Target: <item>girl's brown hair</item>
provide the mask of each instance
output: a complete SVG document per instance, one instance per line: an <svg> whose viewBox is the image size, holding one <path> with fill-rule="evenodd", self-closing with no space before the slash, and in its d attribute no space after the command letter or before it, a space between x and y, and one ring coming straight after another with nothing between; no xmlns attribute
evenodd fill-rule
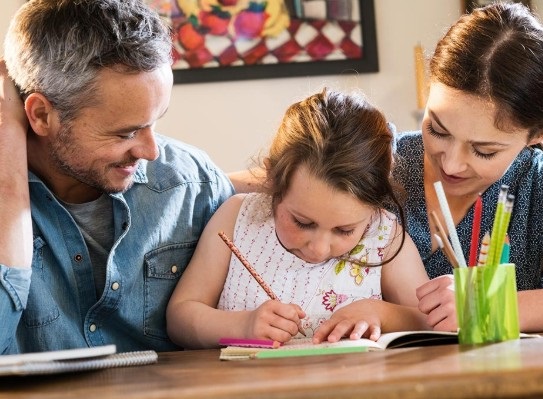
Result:
<svg viewBox="0 0 543 399"><path fill-rule="evenodd" d="M324 90L290 106L287 110L270 148L266 162L267 176L267 186L272 195L274 204L279 203L288 190L292 174L302 165L306 166L311 174L337 190L351 194L362 202L378 209L383 208L392 201L396 204L402 225L404 221L403 211L394 193L391 177L393 133L383 114L366 100L363 96L324 89ZM391 261L397 254L401 248L405 239L405 232L402 228L402 239L398 251L383 264Z"/></svg>

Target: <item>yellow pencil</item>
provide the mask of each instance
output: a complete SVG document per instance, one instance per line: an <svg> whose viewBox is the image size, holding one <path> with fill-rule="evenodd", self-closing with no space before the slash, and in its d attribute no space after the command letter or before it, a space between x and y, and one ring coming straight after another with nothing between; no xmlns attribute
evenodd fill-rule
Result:
<svg viewBox="0 0 543 399"><path fill-rule="evenodd" d="M482 241L477 265L480 266L484 266L486 263L488 254L488 250L490 243L491 240L490 233L487 231L484 236Z"/></svg>

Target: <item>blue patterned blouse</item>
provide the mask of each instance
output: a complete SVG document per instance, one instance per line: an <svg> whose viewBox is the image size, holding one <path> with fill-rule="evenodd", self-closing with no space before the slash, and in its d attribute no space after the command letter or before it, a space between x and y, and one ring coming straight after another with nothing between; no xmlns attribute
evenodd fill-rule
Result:
<svg viewBox="0 0 543 399"><path fill-rule="evenodd" d="M502 184L509 185L509 192L515 196L514 206L508 231L511 243L510 261L516 264L517 286L519 290L542 288L541 271L543 263L543 154L541 150L526 147L513 162L505 174L482 194L484 206L482 216L479 243L486 231L491 231L499 190ZM423 144L421 132L410 132L397 135L395 164L393 172L394 179L405 188L406 196L404 208L406 219L407 229L418 249L430 278L452 273L451 266L441 250L432 253L423 182ZM471 229L474 210L473 204L471 208L457 226L458 237L467 260L471 239Z"/></svg>

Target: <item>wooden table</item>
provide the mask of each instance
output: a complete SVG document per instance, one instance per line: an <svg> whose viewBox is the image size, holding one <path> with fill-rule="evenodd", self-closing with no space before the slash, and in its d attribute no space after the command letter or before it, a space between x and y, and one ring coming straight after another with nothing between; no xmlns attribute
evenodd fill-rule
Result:
<svg viewBox="0 0 543 399"><path fill-rule="evenodd" d="M237 361L219 361L219 350L208 350L160 353L158 363L145 366L118 368L65 375L0 378L0 397L14 399L25 398L54 399L73 398L79 399L90 398L100 399L119 398L125 399L188 398L374 398L378 399L397 398L543 398L543 339L525 339L478 347L462 347L454 345L389 350L378 352L276 359Z"/></svg>

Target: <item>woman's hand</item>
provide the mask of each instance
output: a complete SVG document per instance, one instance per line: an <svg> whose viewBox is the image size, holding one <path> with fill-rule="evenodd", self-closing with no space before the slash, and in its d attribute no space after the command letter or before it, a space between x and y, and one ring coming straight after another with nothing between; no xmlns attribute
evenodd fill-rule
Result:
<svg viewBox="0 0 543 399"><path fill-rule="evenodd" d="M442 275L428 282L417 288L416 293L419 302L418 307L421 312L427 315L427 323L436 330L445 331L457 331L457 324L454 285L454 279L452 275Z"/></svg>

